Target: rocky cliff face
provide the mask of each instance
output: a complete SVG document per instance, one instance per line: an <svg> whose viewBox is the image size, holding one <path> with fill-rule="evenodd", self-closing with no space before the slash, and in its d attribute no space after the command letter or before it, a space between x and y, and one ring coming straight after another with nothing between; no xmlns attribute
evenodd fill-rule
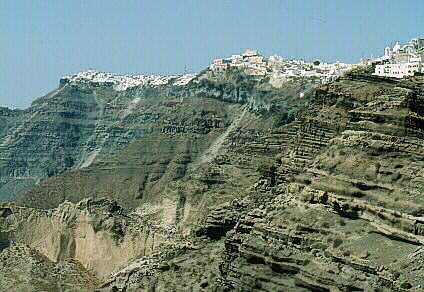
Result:
<svg viewBox="0 0 424 292"><path fill-rule="evenodd" d="M33 108L50 118L43 121L37 114L29 121L28 111L17 112L3 123L2 168L3 192L19 182L20 176L9 175L15 171L27 180L30 175L19 173L18 161L25 161L25 171L36 175L31 186L22 187L17 203L4 203L0 209L0 256L5 255L17 263L24 287L39 277L27 271L36 264L16 261L22 251L30 258L43 257L37 264L50 278L44 282L50 285L59 277L55 271L57 265L67 265L74 277L63 279L63 285L74 285L75 290L124 291L408 291L421 291L424 284L422 273L423 215L421 197L424 192L423 154L424 136L424 82L421 76L401 81L371 77L367 72L353 72L335 82L315 88L317 80L295 80L278 89L271 87L266 80L250 79L238 72L213 73L205 72L183 86L168 84L151 87L134 87L121 91L109 86L89 83L65 83L54 93L34 103ZM0 283L5 287L13 283L10 276ZM52 147L44 151L38 139ZM60 129L55 128L59 122L68 125Z"/></svg>
<svg viewBox="0 0 424 292"><path fill-rule="evenodd" d="M123 194L123 197L132 199L143 196L144 189L149 189L151 183L160 180L168 168L171 172L170 176L176 178L184 176L187 164L196 159L198 153L205 151L212 141L222 134L240 112L239 108L244 104L248 104L249 108L256 111L283 108L286 112L293 109L287 102L296 100L301 92L308 92L317 80L302 80L289 83L287 88L277 89L263 85L265 80L257 80L239 71L216 74L206 73L199 76L190 83L181 85L172 81L163 82L157 85L147 84L130 87L125 90L116 90L116 85L105 82L100 82L94 77L90 79L63 79L59 88L46 96L35 101L29 109L19 112L7 110L2 111L0 134L0 196L3 200L12 199L41 184L43 190L54 191L46 188L44 182L46 178L59 176L66 171L84 170L96 163L96 169L116 169L116 163L121 164L142 164L144 169L137 179L130 178L131 193ZM55 207L69 195L63 195L58 199L45 200L41 203L25 199L25 203L33 202L32 206L43 207ZM114 190L106 189L98 189L102 196L111 196ZM86 197L87 190L80 190L77 199ZM122 180L129 179L127 174ZM261 94L252 94L260 90ZM124 157L122 150L127 152Z"/></svg>
<svg viewBox="0 0 424 292"><path fill-rule="evenodd" d="M418 271L422 269L421 205L419 201L423 191L422 155L423 143L422 111L421 106L423 96L421 79L393 83L388 80L375 79L365 76L351 75L337 82L318 89L313 110L303 116L298 125L293 125L296 136L280 156L277 165L277 185L269 189L270 203L256 208L242 218L226 240L226 250L222 266L222 274L228 287L238 290L253 290L326 291L339 290L344 291L382 289L401 291L410 289L421 290L424 280ZM264 194L269 187L259 189L260 194Z"/></svg>
<svg viewBox="0 0 424 292"><path fill-rule="evenodd" d="M276 129L262 141L280 141L275 163L262 167L262 175L252 187L244 190L245 196L228 204L220 205L211 210L196 235L201 238L196 250L189 250L178 256L151 259L150 273L139 260L131 268L114 275L105 287L121 289L163 289L167 287L182 291L188 288L172 279L176 275L194 282L186 285L194 289L216 291L230 290L243 291L351 291L376 290L399 291L422 291L422 246L420 204L418 200L423 191L421 156L423 134L421 102L422 98L422 81L418 79L393 83L389 80L374 79L364 75L353 74L330 85L319 88L311 106L294 122ZM201 259L197 255L209 250L219 254ZM163 262L176 264L163 270ZM202 267L199 274L190 267ZM394 173L403 169L400 176Z"/></svg>

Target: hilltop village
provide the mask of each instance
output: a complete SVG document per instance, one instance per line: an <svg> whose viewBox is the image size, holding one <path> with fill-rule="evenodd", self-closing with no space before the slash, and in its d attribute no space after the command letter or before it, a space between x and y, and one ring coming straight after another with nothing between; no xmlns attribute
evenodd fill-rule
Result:
<svg viewBox="0 0 424 292"><path fill-rule="evenodd" d="M278 86L296 77L315 77L321 79L322 83L326 83L333 80L347 71L358 65L339 63L330 64L317 62L313 63L308 63L302 60L289 60L279 56L271 56L267 58L259 54L257 50L246 50L242 55L234 55L229 58L221 59L217 59L207 68L213 72L223 72L228 69L233 68L243 69L246 74L260 78L261 77L269 76L271 85ZM155 75L122 75L92 70L89 70L62 77L60 81L61 84L94 83L111 85L116 91L124 91L131 88L139 86L144 87L155 87L165 85L183 86L187 84L196 77L196 74L172 75L167 76Z"/></svg>
<svg viewBox="0 0 424 292"><path fill-rule="evenodd" d="M398 42L392 47L386 47L382 57L367 59L363 59L359 64L348 64L339 62L333 63L326 63L318 61L308 62L303 60L287 59L277 55L266 57L259 53L258 50L248 49L243 54L235 54L230 57L215 59L208 67L209 71L217 73L233 69L241 69L248 75L260 78L269 77L269 81L273 86L278 87L288 81L302 77L318 78L324 84L333 81L355 67L372 65L374 69L373 75L382 77L403 79L418 73L423 73L424 49L424 38L416 38L403 45ZM71 83L72 84L85 82L111 85L116 91L122 91L139 86L147 86L154 87L165 85L184 86L194 79L198 74L171 75L167 76L155 75L122 75L88 70L61 78L61 84Z"/></svg>
<svg viewBox="0 0 424 292"><path fill-rule="evenodd" d="M239 55L233 55L228 58L223 58L215 59L208 69L214 71L224 71L233 68L243 68L246 73L253 76L269 76L271 81L278 82L286 81L296 77L316 77L321 79L322 83L327 83L334 80L348 71L356 67L371 65L375 68L373 75L383 77L402 79L418 73L424 73L424 38L415 38L403 45L398 42L392 47L386 47L383 56L377 58L365 59L357 64L336 63L306 62L302 60L290 60L277 55L271 56L267 58L263 56L256 50L249 49Z"/></svg>
<svg viewBox="0 0 424 292"><path fill-rule="evenodd" d="M379 76L397 78L401 79L410 76L412 76L417 73L423 73L424 49L424 38L415 38L403 45L398 42L392 47L386 47L384 51L384 55L372 61L375 65L375 70L374 75Z"/></svg>
<svg viewBox="0 0 424 292"><path fill-rule="evenodd" d="M306 62L303 60L294 60L286 59L278 55L274 55L267 58L261 55L257 50L248 49L240 55L233 55L228 58L223 58L215 59L209 67L210 70L215 71L224 71L233 68L242 68L248 74L254 76L269 76L271 80L278 81L286 81L293 78L300 77L314 77L321 78L323 83L325 83L333 80L347 71L358 65L336 62L338 63L322 63L318 61L311 63Z"/></svg>

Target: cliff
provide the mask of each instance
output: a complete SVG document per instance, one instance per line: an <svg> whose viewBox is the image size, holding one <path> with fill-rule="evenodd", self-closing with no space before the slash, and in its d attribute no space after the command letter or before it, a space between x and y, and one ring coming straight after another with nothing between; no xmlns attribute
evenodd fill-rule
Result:
<svg viewBox="0 0 424 292"><path fill-rule="evenodd" d="M264 81L254 79L236 71L219 77L221 84L228 84L228 88L219 93L215 90L221 86L211 86L215 82L212 77L200 75L186 84L181 82L181 78L160 80L145 77L150 82L136 83L124 90L121 83L116 84L103 76L92 75L81 77L69 77L62 79L60 87L44 97L35 101L29 109L19 112L4 110L0 133L3 137L0 143L0 199L9 200L23 194L35 186L45 186L44 181L50 177L57 177L68 171L75 171L72 175L77 175L93 165L104 170L122 163L136 163L137 158L144 168L140 178L132 182L131 197L142 196L134 193L134 188L149 189L149 181L159 181L173 158L181 160L174 161L170 176L177 178L184 175L186 164L196 159L196 154L201 152L230 125L233 118L238 115L241 105L248 103L251 109L257 111L273 107L293 111L287 102L297 98L300 91L307 92L316 81L308 80L289 83L288 87L277 90L269 87L261 89L262 95L251 93L263 87ZM131 147L143 155L130 159L124 158L121 151L132 152ZM45 207L57 206L64 198L58 200L53 199L44 205L34 202L32 206ZM99 190L103 195L110 196L113 190ZM144 154L152 148L156 153ZM160 158L162 162L148 162ZM248 92L243 91L248 82ZM281 96L290 91L290 96ZM82 193L77 199L87 196ZM25 199L25 204L33 202Z"/></svg>
<svg viewBox="0 0 424 292"><path fill-rule="evenodd" d="M121 289L164 289L168 287L183 291L188 287L206 291L359 291L367 290L420 291L424 280L420 272L422 268L422 223L420 197L423 191L422 154L423 136L422 117L423 81L418 78L393 83L389 80L371 78L367 75L353 73L338 81L319 88L311 104L295 122L280 127L273 136L279 144L275 162L261 167L261 178L249 189L244 189L245 196L228 204L218 205L210 212L196 234L202 241L197 250L191 250L170 259L154 258L149 273L139 260L132 267L113 275L105 287ZM176 282L177 276L186 279L185 284ZM162 267L163 262L172 263L165 271ZM199 256L206 251L214 251L208 256Z"/></svg>
<svg viewBox="0 0 424 292"><path fill-rule="evenodd" d="M19 246L24 246L27 257L44 256L39 263L54 282L56 275L51 270L55 265L73 263L78 277L64 280L89 289L95 286L98 291L317 291L420 291L424 284L422 273L423 215L421 198L424 191L423 155L424 135L424 81L421 76L399 81L373 77L366 71L355 71L329 84L318 85L319 80L305 78L291 81L279 88L272 87L267 79L250 77L232 70L222 73L205 71L183 85L176 85L172 78L158 85L136 85L123 89L115 83L64 81L57 91L35 102L31 108L7 120L7 132L2 139L2 191L6 192L34 175L30 184L22 188L15 203L3 203L0 208L0 255L19 259ZM28 280L27 266L19 262L19 272Z"/></svg>

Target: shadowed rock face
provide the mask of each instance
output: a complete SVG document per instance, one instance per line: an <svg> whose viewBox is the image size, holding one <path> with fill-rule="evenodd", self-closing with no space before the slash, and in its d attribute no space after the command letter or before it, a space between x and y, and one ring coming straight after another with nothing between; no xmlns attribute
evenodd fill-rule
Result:
<svg viewBox="0 0 424 292"><path fill-rule="evenodd" d="M165 183L184 177L188 167L238 118L242 111L241 107L245 105L253 112L272 111L281 115L279 122L285 123L294 117L295 110L308 98L298 101L299 92L308 92L317 80L299 80L288 83L286 87L275 89L263 80L257 80L236 71L219 75L207 73L199 75L196 80L184 86L163 85L155 87L136 87L123 91L115 91L111 85L92 83L64 83L57 89L46 96L35 101L30 108L24 111L12 111L5 109L0 112L0 200L12 200L17 197L24 197L20 202L33 207L49 208L56 206L66 198L76 202L85 197L105 196L114 198L127 207L134 207L151 192L160 191ZM74 193L75 180L81 189Z"/></svg>
<svg viewBox="0 0 424 292"><path fill-rule="evenodd" d="M25 245L29 251L46 256L39 264L46 267L74 261L80 265L80 278L66 279L66 283L78 282L81 287L94 283L99 291L188 291L420 291L424 287L422 246L424 238L424 222L421 198L424 191L423 155L424 143L424 80L420 77L399 81L371 77L365 72L354 72L330 84L320 86L304 99L298 99L299 92L309 88L313 82L298 81L278 90L267 87L266 83L227 76L202 75L197 81L183 88L139 89L117 95L106 88L84 88L95 92L97 108L100 97L110 93L111 98L103 101L102 110L94 109L90 112L94 125L89 138L80 146L73 165L48 178L43 177L40 183L19 197L19 204L5 203L0 207L0 243L4 245L0 257L6 252L15 254L16 246Z"/></svg>

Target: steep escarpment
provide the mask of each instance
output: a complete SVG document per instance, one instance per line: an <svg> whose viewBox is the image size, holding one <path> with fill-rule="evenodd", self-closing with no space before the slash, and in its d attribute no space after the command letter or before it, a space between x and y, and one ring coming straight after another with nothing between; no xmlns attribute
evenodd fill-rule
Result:
<svg viewBox="0 0 424 292"><path fill-rule="evenodd" d="M44 177L51 176L67 168L74 166L78 159L77 150L82 147L88 137L92 135L96 118L101 113L97 103L92 95L83 90L64 85L44 98L37 100L20 118L20 122L8 128L0 145L0 168L1 192L2 196L19 194Z"/></svg>
<svg viewBox="0 0 424 292"><path fill-rule="evenodd" d="M130 269L121 271L105 284L105 289L129 290L163 288L165 284L176 290L185 291L187 282L194 281L190 286L205 291L362 291L366 290L409 291L421 291L423 286L422 219L420 198L423 192L422 156L423 134L421 101L423 80L415 78L401 82L371 77L365 74L352 73L339 81L319 88L312 103L293 123L274 128L272 132L254 141L246 141L243 147L254 157L264 149L275 151L275 160L261 166L258 170L261 175L253 186L243 190L244 195L229 203L216 206L209 211L196 234L198 250L188 250L170 258L156 258L148 264L149 271L140 262L149 262L147 258L134 263ZM209 264L198 273L189 267L205 265L196 254L212 249L221 255L201 258ZM188 280L183 283L171 279L176 275ZM174 262L171 266L164 268L164 262Z"/></svg>
<svg viewBox="0 0 424 292"><path fill-rule="evenodd" d="M107 196L116 199L126 206L135 207L142 202L149 199L149 195L161 191L166 184L184 177L189 166L225 129L233 115L237 115L238 107L225 107L217 101L186 100L182 101L169 101L151 106L140 102L138 110L146 115L155 117L154 121L136 122L140 115L134 115L127 117L144 133L140 139L132 139L127 136L128 141L122 144L122 150L107 155L100 152L89 166L45 180L38 186L23 197L22 201L29 205L43 208L56 206L65 199L76 202L85 197ZM109 135L127 135L127 129L117 125ZM118 138L110 138L115 143ZM79 189L75 193L75 186Z"/></svg>
<svg viewBox="0 0 424 292"><path fill-rule="evenodd" d="M196 80L184 86L166 85L151 87L132 87L126 90L116 91L112 85L87 82L62 82L58 90L36 101L13 127L9 127L2 145L2 192L19 195L19 205L5 204L2 208L1 247L5 251L18 244L28 246L30 252L45 255L47 264L75 261L102 282L110 275L123 275L132 261L136 269L147 259L184 261L192 251L196 256L194 262L200 266L205 264L196 257L206 254L209 248L208 242L199 241L199 237L222 239L241 216L230 208L246 205L237 202L251 193L251 188L267 170L280 148L273 128L293 121L296 113L308 103L317 80L302 79L291 82L279 89L270 88L264 80L241 75L240 80L229 85L225 95L216 95L213 87ZM234 99L246 83L250 84L248 99ZM229 207L234 216L223 227L220 219ZM233 75L214 76L224 84L230 82L238 72ZM20 181L30 181L18 192L13 192ZM177 278L170 274L164 285L171 285ZM219 273L213 265L214 274L206 281L212 282ZM223 251L223 243L213 243L217 251ZM220 257L215 256L210 259L217 264ZM183 269L184 273L191 274L191 269ZM116 283L112 276L108 283Z"/></svg>
<svg viewBox="0 0 424 292"><path fill-rule="evenodd" d="M264 80L253 78L237 71L218 74L204 73L185 86L134 87L122 92L113 91L110 87L90 83L64 84L78 93L66 93L62 96L46 97L36 103L42 103L45 98L46 108L56 108L49 103L72 99L84 102L93 101L86 121L81 114L73 121L80 124L74 136L62 129L60 135L51 134L68 146L53 153L41 151L47 165L55 164L50 173L45 173L49 168L36 163L41 172L37 176L37 185L28 192L20 194L20 202L29 206L44 208L54 207L66 199L76 202L85 197L108 197L116 199L125 207L135 207L139 204L150 200L151 194L161 192L170 183L184 178L191 168L202 168L211 156L219 156L223 144L230 140L238 139L243 128L249 129L244 136L249 137L254 131L257 139L267 133L269 128L276 124L284 124L293 120L296 112L308 102L317 80L307 78L290 82L278 89L272 87ZM29 149L11 145L10 150L24 152L20 159L24 161ZM22 177L10 177L5 174L4 179L12 184ZM52 144L51 151L55 150L55 143L45 140L43 145ZM82 91L87 92L88 96L77 96ZM222 94L216 94L216 88L223 89ZM241 94L245 87L249 88L247 93ZM31 135L41 135L30 129ZM38 147L36 142L29 147ZM66 134L69 139L60 137ZM34 156L33 160L42 158ZM28 141L36 138L31 136ZM239 100L238 95L244 97Z"/></svg>
<svg viewBox="0 0 424 292"><path fill-rule="evenodd" d="M67 171L74 171L90 167L94 162L109 163L112 157L119 156L121 151L133 143L144 142L167 146L176 137L182 136L176 144L193 143L194 152L203 152L208 146L208 141L212 141L224 131L239 114L237 109L246 104L252 112L274 112L281 123L293 120L296 111L308 100L308 95L319 80L305 78L288 82L283 88L273 88L264 78L254 78L238 70L229 72L215 73L206 71L187 83L172 79L167 79L129 87L124 90L109 82L98 81L96 75L90 79L63 79L58 89L35 101L30 108L24 111L16 111L4 110L1 126L0 157L0 197L6 200L21 196L46 179L60 175ZM155 181L161 177L169 162L168 158L163 157L166 161L150 170L145 170L145 178L139 178L141 189L151 180ZM177 151L171 150L170 155L185 155ZM158 172L155 178L149 178L151 172ZM196 154L191 153L189 160L195 160ZM57 202L53 201L47 207L57 206Z"/></svg>
<svg viewBox="0 0 424 292"><path fill-rule="evenodd" d="M80 130L88 133L72 165L45 179L19 198L19 204L2 204L0 211L0 253L15 253L16 246L25 246L27 254L39 254L45 257L41 263L49 274L56 264L75 263L76 275L82 288L96 283L98 291L230 291L420 291L424 287L423 264L424 223L422 197L424 190L423 156L424 134L424 82L421 76L399 81L374 77L365 70L353 72L331 83L316 87L317 79L294 80L277 89L269 86L269 82L230 71L221 73L204 72L183 86L133 87L123 92L92 84L78 85L74 90L92 90L85 102L92 101L91 126Z"/></svg>
<svg viewBox="0 0 424 292"><path fill-rule="evenodd" d="M98 156L116 154L127 144L146 135L152 129L145 125L155 123L159 115L153 111L147 110L134 116L134 110L142 108L139 104L142 98L148 104L148 90L141 88L137 90L133 88L125 91L116 91L111 84L91 82L62 82L58 89L45 96L34 101L31 107L20 114L19 120L15 122L9 117L7 127L2 128L3 137L0 143L0 181L0 195L16 197L44 179L62 173L67 170L74 170L89 166ZM165 99L169 91L159 88L150 90L158 94L152 102L157 104ZM137 95L140 90L147 97Z"/></svg>
<svg viewBox="0 0 424 292"><path fill-rule="evenodd" d="M272 198L269 203L258 206L240 220L226 240L226 251L221 267L225 284L231 289L246 290L331 291L335 289L343 291L381 289L400 291L413 288L420 291L424 280L419 272L422 268L421 204L420 199L423 192L422 153L423 145L422 111L417 101L422 100L422 79L396 82L352 74L332 84L322 87L318 90L310 113L305 113L296 126L296 144L289 143L285 152L281 153L277 165L277 185L266 184L258 190L258 194Z"/></svg>

